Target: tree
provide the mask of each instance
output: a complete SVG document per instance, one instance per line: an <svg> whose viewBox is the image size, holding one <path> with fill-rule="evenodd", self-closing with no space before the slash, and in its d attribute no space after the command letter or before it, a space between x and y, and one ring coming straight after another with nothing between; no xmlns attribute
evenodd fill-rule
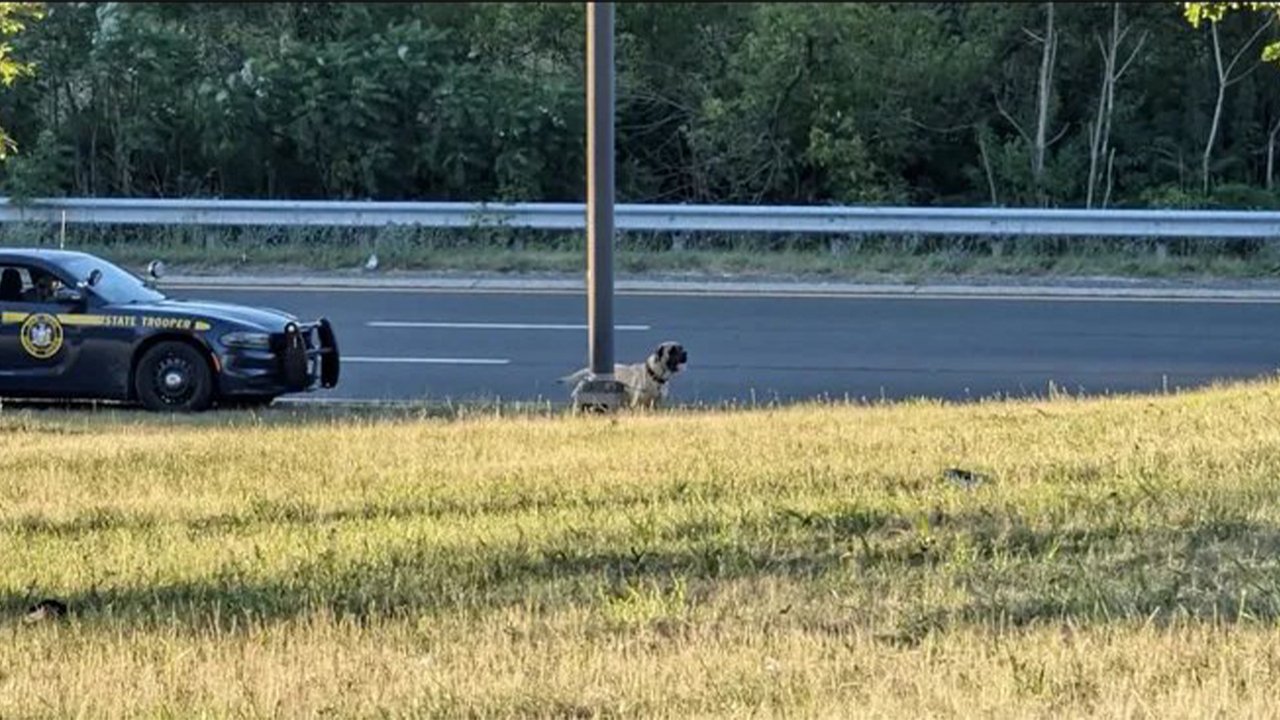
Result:
<svg viewBox="0 0 1280 720"><path fill-rule="evenodd" d="M1194 29L1198 29L1203 21L1207 20L1215 24L1220 21L1229 13L1236 10L1246 9L1257 12L1266 12L1274 14L1280 14L1280 2L1236 2L1183 2L1184 16ZM1275 41L1265 46L1262 55L1262 60L1270 62L1280 61L1280 41Z"/></svg>
<svg viewBox="0 0 1280 720"><path fill-rule="evenodd" d="M1146 3L1068 3L630 3L620 6L618 22L618 193L634 202L1113 206L1201 204L1206 145L1215 203L1280 203L1267 178L1280 188L1280 84L1257 52L1280 35L1280 22L1249 42L1265 12L1274 17L1280 3ZM4 36L6 61L25 66L0 83L0 123L23 152L0 165L0 195L581 201L585 158L582 5L573 3L195 3L46 3L40 22L30 22L32 4L0 3L5 17L27 23L23 32Z"/></svg>
<svg viewBox="0 0 1280 720"><path fill-rule="evenodd" d="M1025 34L1041 46L1041 58L1036 83L1035 122L1034 136L1026 131L1013 115L1002 106L998 94L995 99L997 108L1009 123L1017 130L1029 149L1031 181L1040 203L1044 203L1045 166L1048 148L1064 136L1068 128L1064 126L1052 139L1047 136L1050 121L1051 99L1053 95L1053 79L1060 38L1055 22L1055 2L1045 2L1045 29L1042 36L1024 27Z"/></svg>
<svg viewBox="0 0 1280 720"><path fill-rule="evenodd" d="M1115 105L1115 90L1118 82L1136 58L1147 38L1146 32L1141 36L1124 61L1119 63L1119 49L1131 27L1121 23L1121 4L1116 2L1112 4L1112 23L1109 41L1104 43L1100 34L1094 34L1103 58L1103 74L1096 116L1091 128L1090 147L1090 163L1085 206L1092 209L1099 182L1100 163L1106 160L1106 190L1101 204L1106 207L1110 199L1112 184L1112 172L1114 161L1114 148L1110 147L1110 137Z"/></svg>
<svg viewBox="0 0 1280 720"><path fill-rule="evenodd" d="M15 35L24 29L28 20L36 20L44 16L42 5L38 3L24 3L0 2L0 86L8 87L21 77L31 74L33 68L31 64L22 62L13 57L11 45L3 40L6 38ZM5 159L9 153L16 149L16 144L0 126L0 160Z"/></svg>
<svg viewBox="0 0 1280 720"><path fill-rule="evenodd" d="M1223 13L1219 13L1217 17L1209 16L1216 81L1216 94L1213 113L1209 131L1201 156L1201 191L1207 196L1209 191L1210 165L1215 144L1221 123L1227 89L1244 78L1252 69L1233 75L1234 69L1245 53L1262 34L1271 26L1274 16L1269 15L1231 57L1229 61L1224 63L1222 48L1218 26ZM1194 26L1199 26L1200 16L1196 16L1192 22ZM1211 3L1210 5L1239 5L1239 3Z"/></svg>
<svg viewBox="0 0 1280 720"><path fill-rule="evenodd" d="M1210 22L1213 33L1215 57L1219 80L1219 95L1210 137L1204 151L1203 162L1203 187L1207 193L1208 173L1208 162L1221 111L1222 95L1228 83L1223 71L1216 27L1229 12L1245 9L1256 12L1266 12L1269 16L1259 33L1267 27L1275 16L1280 15L1280 2L1183 2L1184 16L1196 30L1206 20ZM1273 184L1277 135L1280 131L1280 119L1271 125L1267 140L1265 187L1270 190ZM1263 47L1262 60L1266 62L1280 62L1280 41L1274 41ZM1226 69L1227 75L1239 56L1238 52Z"/></svg>

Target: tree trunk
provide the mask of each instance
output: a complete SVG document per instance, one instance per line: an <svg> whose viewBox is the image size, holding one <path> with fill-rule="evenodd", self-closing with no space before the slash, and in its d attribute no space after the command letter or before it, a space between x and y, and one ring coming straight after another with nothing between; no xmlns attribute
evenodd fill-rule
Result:
<svg viewBox="0 0 1280 720"><path fill-rule="evenodd" d="M1275 137L1273 132L1268 140L1267 153L1267 159L1265 185L1265 189L1269 191L1273 189L1274 150L1275 142Z"/></svg>
<svg viewBox="0 0 1280 720"><path fill-rule="evenodd" d="M1228 87L1242 79L1249 71L1232 77L1232 71L1244 53L1265 30L1269 28L1275 16L1269 13L1266 20L1237 51L1229 62L1224 67L1216 22L1211 22L1210 27L1217 80L1217 91L1215 105L1209 135L1202 153L1201 173L1202 193L1207 195L1209 190L1210 168L1213 149L1220 126L1226 91Z"/></svg>
<svg viewBox="0 0 1280 720"><path fill-rule="evenodd" d="M90 135L88 185L90 196L96 196L98 187L98 138L100 125L103 120L103 113L99 108L101 103L100 86L95 77L90 79L91 99L89 104L91 127Z"/></svg>
<svg viewBox="0 0 1280 720"><path fill-rule="evenodd" d="M1055 3L1046 2L1046 24L1038 86L1037 109L1037 122L1033 147L1032 166L1033 182L1038 192L1042 189L1047 143L1047 131L1052 84L1053 67L1056 55L1057 39L1055 25Z"/></svg>
<svg viewBox="0 0 1280 720"><path fill-rule="evenodd" d="M1209 191L1210 162L1220 123L1225 96L1226 86L1225 80L1226 72L1223 65L1217 27L1216 23L1211 23L1211 33L1213 44L1215 64L1218 82L1214 110L1212 117L1209 135L1202 153L1201 166L1202 194L1207 196Z"/></svg>
<svg viewBox="0 0 1280 720"><path fill-rule="evenodd" d="M1090 139L1090 163L1086 195L1086 208L1092 208L1098 180L1099 161L1106 153L1107 133L1104 127L1108 125L1111 113L1112 88L1114 83L1114 72L1117 43L1119 3L1113 3L1113 20L1110 44L1102 48L1099 39L1103 60L1103 75L1096 112Z"/></svg>
<svg viewBox="0 0 1280 720"><path fill-rule="evenodd" d="M1106 185L1102 205L1104 209L1109 206L1109 202L1112 194L1113 182L1113 170L1115 154L1115 148L1113 147L1109 151L1106 173Z"/></svg>
<svg viewBox="0 0 1280 720"><path fill-rule="evenodd" d="M1267 157L1265 186L1267 190L1272 190L1274 182L1274 162L1277 133L1280 132L1280 120L1277 120L1269 132L1267 148Z"/></svg>
<svg viewBox="0 0 1280 720"><path fill-rule="evenodd" d="M1131 63L1136 59L1147 37L1146 32L1142 35L1125 61L1118 65L1119 50L1130 27L1122 27L1121 16L1121 3L1112 3L1112 25L1109 43L1104 45L1100 37L1095 36L1098 41L1104 64L1103 79L1099 94L1098 107L1090 141L1090 167L1087 188L1086 206L1092 208L1100 180L1100 165L1104 158L1113 157L1115 151L1109 144L1115 105L1115 92L1119 81ZM1110 188L1111 161L1108 160L1107 183Z"/></svg>
<svg viewBox="0 0 1280 720"><path fill-rule="evenodd" d="M1113 3L1113 19L1109 45L1102 47L1103 65L1103 79L1099 95L1098 106L1090 144L1090 166L1087 187L1086 207L1092 208L1098 181L1098 168L1101 158L1107 155L1111 117L1113 112L1116 59L1120 37L1119 24L1120 3Z"/></svg>
<svg viewBox="0 0 1280 720"><path fill-rule="evenodd" d="M994 175L983 135L982 128L975 126L975 133L979 147L980 155L988 184L990 193L992 206L999 206L997 191Z"/></svg>

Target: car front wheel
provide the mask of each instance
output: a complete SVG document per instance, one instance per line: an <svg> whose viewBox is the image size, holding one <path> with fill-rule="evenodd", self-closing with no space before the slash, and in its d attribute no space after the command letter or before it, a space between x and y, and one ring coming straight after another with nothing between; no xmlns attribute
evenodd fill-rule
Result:
<svg viewBox="0 0 1280 720"><path fill-rule="evenodd" d="M185 412L199 412L210 406L213 396L213 377L208 363L201 353L189 345L179 342L162 342L146 352L138 363L134 379L137 396L143 406L152 411Z"/></svg>

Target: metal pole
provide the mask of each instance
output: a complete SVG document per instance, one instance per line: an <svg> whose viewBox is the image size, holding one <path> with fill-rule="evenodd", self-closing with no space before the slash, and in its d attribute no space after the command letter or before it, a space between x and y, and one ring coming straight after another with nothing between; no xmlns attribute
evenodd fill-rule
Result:
<svg viewBox="0 0 1280 720"><path fill-rule="evenodd" d="M613 272L612 249L615 234L614 217L614 17L615 11L613 2L587 2L587 104L588 122L587 137L588 173L587 177L588 311L590 368L597 378L612 378L614 362L613 313Z"/></svg>
<svg viewBox="0 0 1280 720"><path fill-rule="evenodd" d="M586 7L587 31L587 193L586 214L588 255L587 259L589 375L573 392L574 408L607 411L621 406L624 390L614 377L613 257L612 252L615 234L614 213L615 178L614 99L614 4L610 2L587 2Z"/></svg>

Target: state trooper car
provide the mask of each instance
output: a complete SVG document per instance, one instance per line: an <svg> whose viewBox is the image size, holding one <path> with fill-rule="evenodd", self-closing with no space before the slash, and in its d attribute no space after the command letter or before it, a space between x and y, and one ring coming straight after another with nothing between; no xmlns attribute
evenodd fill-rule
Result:
<svg viewBox="0 0 1280 720"><path fill-rule="evenodd" d="M333 328L325 317L308 323L279 310L210 302L171 299L138 276L91 254L69 251L0 249L0 397L31 399L102 399L135 402L155 411L200 411L214 404L264 404L283 394L336 386L341 362ZM153 280L159 278L164 268L158 261L148 268Z"/></svg>

